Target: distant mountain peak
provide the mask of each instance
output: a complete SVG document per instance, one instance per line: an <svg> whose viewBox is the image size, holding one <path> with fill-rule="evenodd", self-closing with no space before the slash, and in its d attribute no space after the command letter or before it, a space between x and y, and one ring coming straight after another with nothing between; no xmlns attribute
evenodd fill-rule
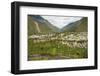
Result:
<svg viewBox="0 0 100 76"><path fill-rule="evenodd" d="M77 21L67 24L65 24L67 25L62 28L59 28L54 25L50 22L39 15L29 15L28 18L28 23L29 35L32 35L34 33L39 33L37 27L36 23L37 25L38 23L38 27L41 31L41 33L47 33L60 32L87 32L88 26L88 21L87 17L83 17L83 18Z"/></svg>
<svg viewBox="0 0 100 76"><path fill-rule="evenodd" d="M32 15L32 18L37 21L43 23L46 21L44 18L39 15Z"/></svg>
<svg viewBox="0 0 100 76"><path fill-rule="evenodd" d="M39 15L33 15L33 19L34 18L41 20L44 19Z"/></svg>

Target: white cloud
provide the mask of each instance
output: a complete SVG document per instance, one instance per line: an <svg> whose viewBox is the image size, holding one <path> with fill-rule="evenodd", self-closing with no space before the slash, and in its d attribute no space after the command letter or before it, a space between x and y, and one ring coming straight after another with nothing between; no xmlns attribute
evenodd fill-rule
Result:
<svg viewBox="0 0 100 76"><path fill-rule="evenodd" d="M74 22L79 20L83 17L69 17L65 16L67 17L63 16L42 16L42 17L50 22L50 23L59 28L61 28L72 22Z"/></svg>

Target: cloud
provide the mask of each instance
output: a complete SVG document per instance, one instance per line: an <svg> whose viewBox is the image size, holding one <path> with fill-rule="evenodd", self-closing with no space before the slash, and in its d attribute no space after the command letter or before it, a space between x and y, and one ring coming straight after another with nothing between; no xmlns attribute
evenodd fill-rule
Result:
<svg viewBox="0 0 100 76"><path fill-rule="evenodd" d="M65 16L67 17L63 16L42 16L42 17L50 22L50 23L59 28L61 28L67 25L72 22L73 22L77 21L83 18L81 17L69 17Z"/></svg>

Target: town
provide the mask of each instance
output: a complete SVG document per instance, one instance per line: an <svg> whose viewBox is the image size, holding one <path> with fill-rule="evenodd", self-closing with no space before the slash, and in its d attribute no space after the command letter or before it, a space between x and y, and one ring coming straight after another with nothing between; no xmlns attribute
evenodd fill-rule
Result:
<svg viewBox="0 0 100 76"><path fill-rule="evenodd" d="M43 35L39 34L30 36L28 37L33 39L33 43L46 42L55 40L53 41L56 41L58 43L60 43L67 46L75 48L73 47L86 48L87 48L87 40L88 42L87 37L87 32L70 32L66 33L56 33L42 34Z"/></svg>

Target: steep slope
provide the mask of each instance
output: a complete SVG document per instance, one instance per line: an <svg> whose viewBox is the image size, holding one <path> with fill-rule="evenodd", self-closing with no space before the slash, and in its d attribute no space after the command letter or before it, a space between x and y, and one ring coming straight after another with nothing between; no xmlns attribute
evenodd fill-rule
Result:
<svg viewBox="0 0 100 76"><path fill-rule="evenodd" d="M38 15L32 16L29 15L28 18L28 35L31 35L35 33L45 33L58 32L60 30L58 28L54 26L46 20L42 18L42 17Z"/></svg>
<svg viewBox="0 0 100 76"><path fill-rule="evenodd" d="M67 25L61 29L63 32L87 32L88 30L88 21L87 17L83 17L81 20L71 23Z"/></svg>

